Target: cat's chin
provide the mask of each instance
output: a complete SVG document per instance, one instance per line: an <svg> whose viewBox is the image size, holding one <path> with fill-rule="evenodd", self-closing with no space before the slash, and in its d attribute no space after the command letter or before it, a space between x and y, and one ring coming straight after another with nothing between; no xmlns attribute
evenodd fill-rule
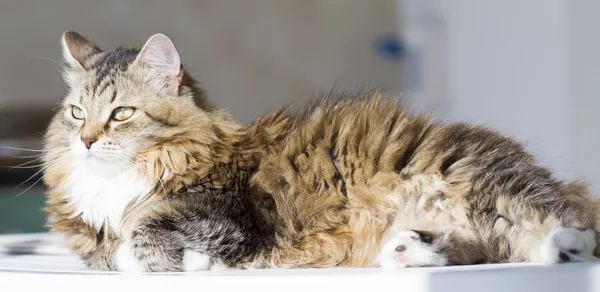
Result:
<svg viewBox="0 0 600 292"><path fill-rule="evenodd" d="M87 166L92 173L98 176L106 178L113 178L128 170L130 170L133 166L129 163L113 160L107 160L93 156L89 156L83 159L82 163Z"/></svg>

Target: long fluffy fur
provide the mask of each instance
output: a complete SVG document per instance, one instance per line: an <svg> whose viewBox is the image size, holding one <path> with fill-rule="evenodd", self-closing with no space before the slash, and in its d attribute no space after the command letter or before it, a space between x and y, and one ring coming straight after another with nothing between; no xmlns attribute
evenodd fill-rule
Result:
<svg viewBox="0 0 600 292"><path fill-rule="evenodd" d="M395 230L422 230L431 234L448 258L448 264L537 261L539 245L551 230L561 227L598 230L597 203L589 198L583 186L554 179L548 170L538 166L516 141L488 129L464 124L443 124L424 116L411 116L393 99L371 92L328 94L303 110L286 109L258 119L246 127L238 125L225 113L212 106L191 76L185 72L177 98L155 98L144 109L149 121L139 127L151 127L153 133L143 136L151 145L138 153L133 163L154 187L143 199L131 203L123 216L119 233L106 225L98 232L77 214L65 194L72 161L66 149L66 133L80 131L63 112L68 110L69 103L55 116L46 135L47 161L50 165L44 172L44 181L49 186L48 199L49 224L53 231L67 235L70 247L95 269L118 270L114 254L123 241L131 240L136 248L135 255L148 271L183 270L183 249L189 249L209 255L215 263L231 267L359 267L372 266L386 236ZM153 95L141 86L143 75L130 67L138 51L116 50L96 54L85 60L86 73L68 68L66 79L73 84L91 82L89 86L82 86L86 99L101 98L97 93L101 86L107 92L125 90L143 96ZM121 139L131 139L142 130L133 125ZM117 129L108 129L102 134L111 136ZM98 101L87 104L100 107Z"/></svg>

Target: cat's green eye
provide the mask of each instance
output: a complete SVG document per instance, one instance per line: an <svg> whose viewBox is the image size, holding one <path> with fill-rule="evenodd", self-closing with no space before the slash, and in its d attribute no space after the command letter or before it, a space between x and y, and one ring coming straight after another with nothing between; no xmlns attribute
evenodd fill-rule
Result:
<svg viewBox="0 0 600 292"><path fill-rule="evenodd" d="M72 107L72 116L76 119L77 119L81 120L85 118L85 115L82 109L74 105Z"/></svg>
<svg viewBox="0 0 600 292"><path fill-rule="evenodd" d="M134 108L130 107L119 107L113 111L113 116L112 118L117 121L122 121L126 120L132 116L135 110Z"/></svg>

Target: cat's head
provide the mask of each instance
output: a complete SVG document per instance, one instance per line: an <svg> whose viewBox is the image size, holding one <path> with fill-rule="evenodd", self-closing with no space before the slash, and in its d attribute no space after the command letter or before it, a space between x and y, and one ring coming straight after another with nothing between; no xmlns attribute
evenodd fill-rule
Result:
<svg viewBox="0 0 600 292"><path fill-rule="evenodd" d="M131 165L142 152L156 144L189 132L190 117L194 116L196 127L202 128L203 113L207 114L212 110L193 80L185 73L178 53L170 39L162 34L152 35L141 50L119 49L103 51L94 44L77 33L70 31L64 34L62 39L63 53L66 64L64 75L68 88L68 93L49 131L46 142L52 144L52 148L67 148L71 156L78 162L89 166L100 174L109 175L116 173L122 168ZM207 116L204 123L209 124Z"/></svg>

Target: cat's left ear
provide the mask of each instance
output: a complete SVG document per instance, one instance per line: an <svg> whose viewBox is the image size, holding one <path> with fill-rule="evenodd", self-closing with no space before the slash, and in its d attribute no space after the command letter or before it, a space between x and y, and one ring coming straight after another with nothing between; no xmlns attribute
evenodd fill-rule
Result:
<svg viewBox="0 0 600 292"><path fill-rule="evenodd" d="M142 71L144 83L162 94L172 96L176 96L183 76L183 68L181 64L179 55L172 41L165 34L156 34L149 38L149 39L141 50L134 62Z"/></svg>
<svg viewBox="0 0 600 292"><path fill-rule="evenodd" d="M63 52L63 56L67 64L72 68L76 68L82 70L86 70L86 64L89 58L94 55L102 52L96 45L79 34L73 31L68 31L63 33L62 42Z"/></svg>

